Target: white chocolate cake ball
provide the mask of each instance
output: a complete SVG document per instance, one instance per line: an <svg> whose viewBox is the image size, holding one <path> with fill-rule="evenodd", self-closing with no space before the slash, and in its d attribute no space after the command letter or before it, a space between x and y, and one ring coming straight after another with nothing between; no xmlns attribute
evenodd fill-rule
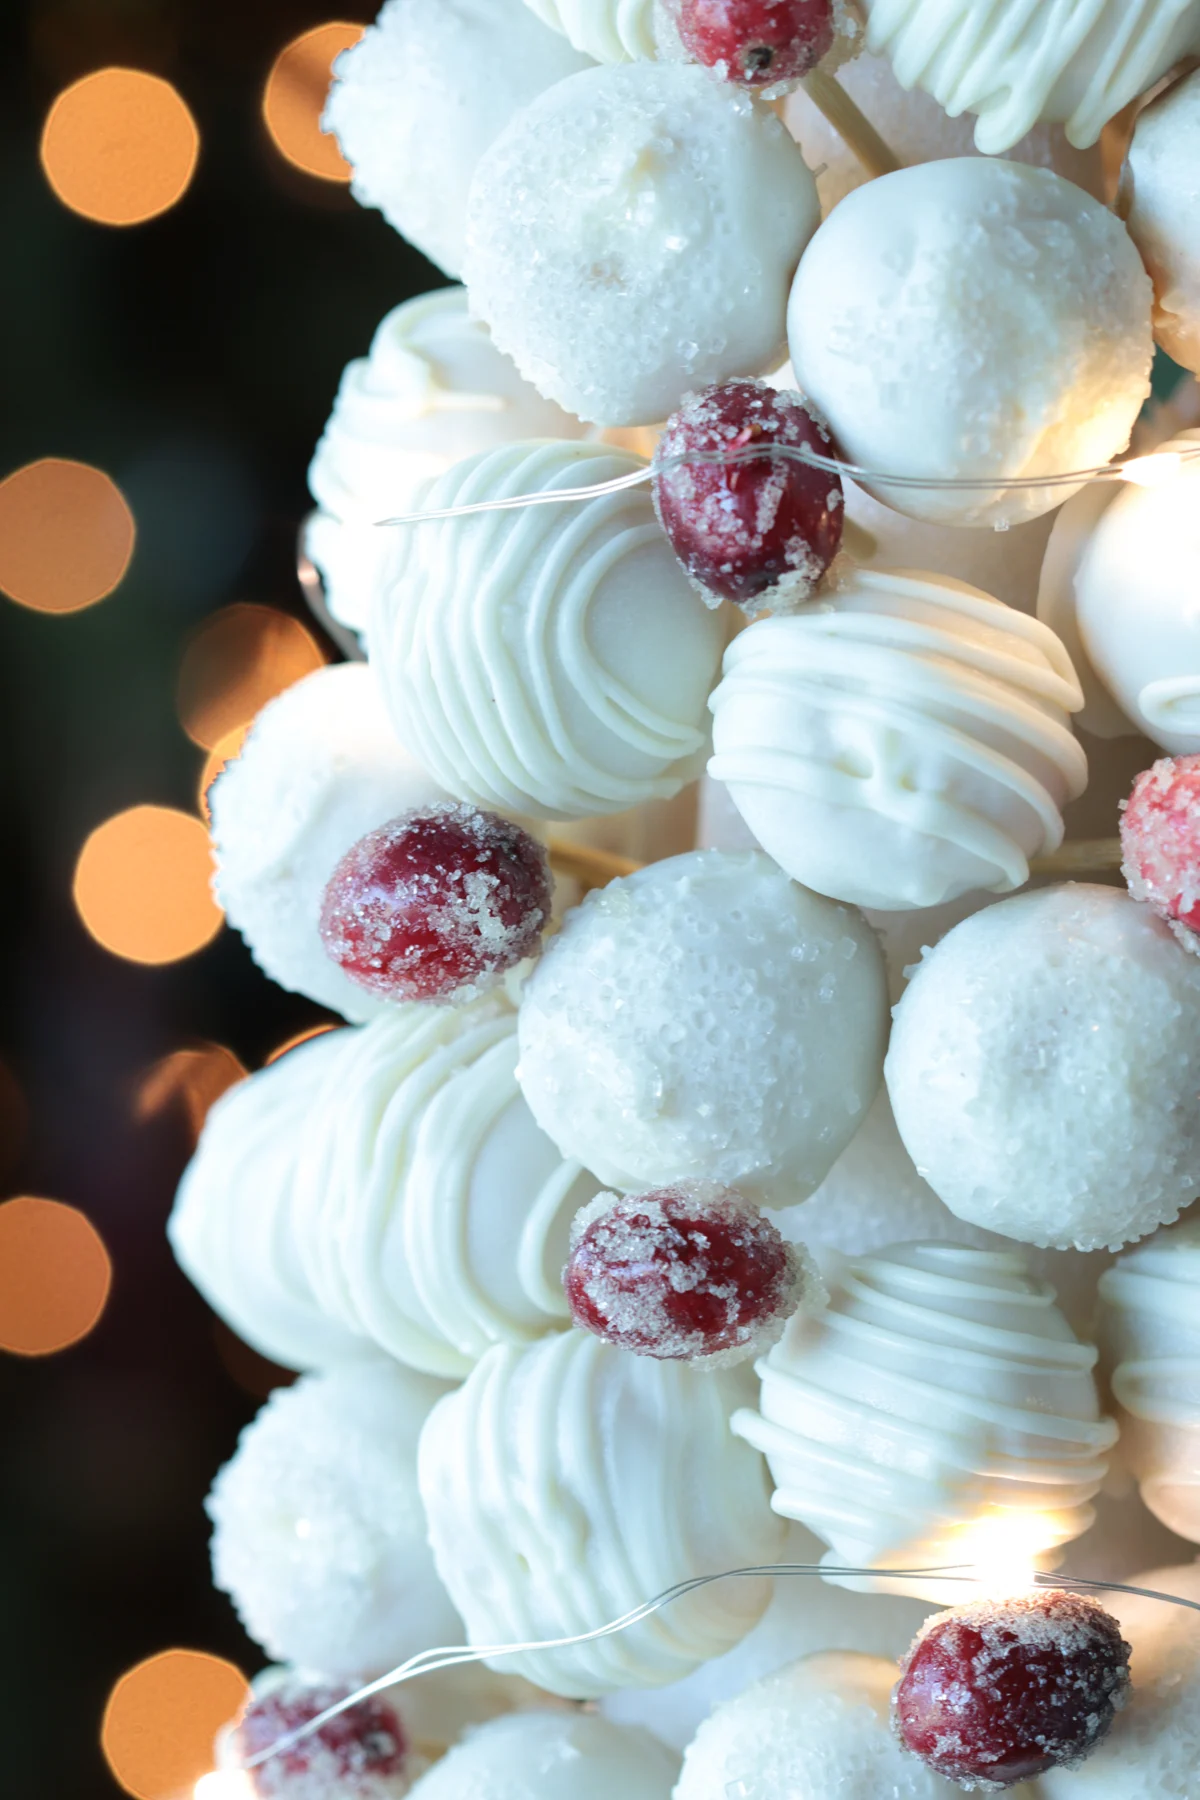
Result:
<svg viewBox="0 0 1200 1800"><path fill-rule="evenodd" d="M853 1592L829 1584L813 1573L774 1576L772 1601L762 1619L744 1639L724 1656L708 1661L687 1678L662 1689L627 1689L601 1699L601 1712L620 1723L643 1725L680 1750L688 1745L715 1707L741 1694L745 1688L798 1659L825 1651L851 1651L895 1661L902 1657L932 1609L928 1603L910 1596ZM779 1562L811 1566L819 1564L824 1547L811 1533L793 1522Z"/></svg>
<svg viewBox="0 0 1200 1800"><path fill-rule="evenodd" d="M1112 698L1092 665L1090 654L1082 638L1078 614L1078 577L1099 518L1124 491L1119 483L1097 482L1082 489L1065 504L1054 517L1038 583L1037 616L1059 636L1070 657L1084 695L1084 705L1077 716L1077 725L1100 739L1111 740L1137 733L1137 728Z"/></svg>
<svg viewBox="0 0 1200 1800"><path fill-rule="evenodd" d="M321 572L331 615L356 632L365 631L371 599L395 544L396 530L381 529L377 522L414 510L420 486L463 459L507 442L551 436L567 439L582 434L584 427L534 390L493 344L485 326L468 316L466 289L448 288L412 300L388 312L375 333L368 356L351 361L344 372L333 409L309 469L309 486L319 509L306 523L306 551Z"/></svg>
<svg viewBox="0 0 1200 1800"><path fill-rule="evenodd" d="M1082 547L1069 589L1064 586L1059 604L1068 611L1073 597L1075 625L1088 663L1134 731L1139 731L1175 756L1200 751L1200 613L1195 604L1195 572L1200 549L1200 459L1166 470L1152 486L1124 484L1095 520ZM1200 431L1189 431L1161 446L1156 454L1195 456L1200 449Z"/></svg>
<svg viewBox="0 0 1200 1800"><path fill-rule="evenodd" d="M238 757L227 765L209 791L215 861L214 889L230 924L241 933L256 962L271 979L357 1021L377 1015L385 1005L351 981L327 955L318 930L323 891L338 862L358 839L410 808L444 800L448 796L399 744L386 716L374 675L361 664L344 664L321 669L285 691L259 713Z"/></svg>
<svg viewBox="0 0 1200 1800"><path fill-rule="evenodd" d="M412 1789L412 1800L670 1800L679 1759L647 1732L627 1729L592 1714L556 1713L519 1713L474 1730Z"/></svg>
<svg viewBox="0 0 1200 1800"><path fill-rule="evenodd" d="M578 50L600 63L618 63L631 60L654 60L658 54L654 20L655 0L525 0L547 26L564 34Z"/></svg>
<svg viewBox="0 0 1200 1800"><path fill-rule="evenodd" d="M440 1384L386 1362L353 1364L276 1391L240 1439L237 1453L216 1479L206 1506L214 1526L212 1546L214 1580L233 1600L244 1627L272 1656L330 1678L378 1675L421 1650L462 1642L462 1625L434 1570L416 1478L417 1439L431 1408L447 1390Z"/></svg>
<svg viewBox="0 0 1200 1800"><path fill-rule="evenodd" d="M963 922L926 955L897 1009L885 1072L897 1125L919 1172L957 1216L1003 1235L1043 1247L1116 1248L1174 1220L1200 1189L1200 965L1151 911L1113 888L1068 883L1003 901Z"/></svg>
<svg viewBox="0 0 1200 1800"><path fill-rule="evenodd" d="M886 57L863 52L837 70L838 80L904 166L979 154L974 143L975 119L970 114L951 118L929 93L902 88ZM825 215L850 192L871 180L870 174L802 86L788 96L783 117L815 175ZM1099 148L1081 150L1070 144L1060 126L1038 122L1027 135L1005 152L1011 160L1049 169L1103 199L1103 164Z"/></svg>
<svg viewBox="0 0 1200 1800"><path fill-rule="evenodd" d="M767 1205L794 1205L816 1189L861 1122L877 1092L887 1027L885 974L878 944L858 913L799 888L763 854L709 851L668 859L594 892L566 918L527 985L520 1012L520 1082L534 1115L552 1139L610 1186L633 1191L689 1179L720 1181Z"/></svg>
<svg viewBox="0 0 1200 1800"><path fill-rule="evenodd" d="M398 1006L362 1030L327 1034L242 1084L214 1106L176 1202L170 1234L181 1263L219 1312L258 1349L290 1365L321 1366L372 1345L427 1373L460 1378L493 1343L527 1343L570 1322L561 1280L572 1218L598 1187L538 1129L516 1085L516 1018L502 999L456 1008Z"/></svg>
<svg viewBox="0 0 1200 1800"><path fill-rule="evenodd" d="M787 1665L716 1709L687 1750L674 1800L794 1800L944 1800L954 1800L960 1790L903 1749L890 1726L890 1694L899 1674L895 1663L850 1652L831 1651Z"/></svg>
<svg viewBox="0 0 1200 1800"><path fill-rule="evenodd" d="M669 416L687 393L736 375L756 375L778 361L785 334L788 284L820 217L815 184L794 142L772 112L694 66L639 62L584 72L541 97L515 120L480 163L470 196L466 274L473 307L534 386L580 417L604 426L648 425Z"/></svg>
<svg viewBox="0 0 1200 1800"><path fill-rule="evenodd" d="M1104 1594L1101 1601L1119 1620L1123 1635L1132 1645L1130 1696L1105 1739L1077 1770L1051 1769L1038 1779L1037 1791L1042 1800L1194 1800L1200 1757L1200 1611L1137 1595ZM1131 1585L1200 1603L1200 1564L1152 1569L1131 1578Z"/></svg>
<svg viewBox="0 0 1200 1800"><path fill-rule="evenodd" d="M796 1319L758 1368L763 1381L758 1410L737 1413L733 1429L767 1456L776 1488L771 1505L785 1517L798 1519L829 1545L829 1566L914 1569L960 1564L1037 1561L1087 1530L1118 1429L1102 1416L1093 1371L1098 1353L1078 1340L1056 1305L1053 1289L1032 1279L1020 1255L944 1243L900 1245L831 1270L828 1312ZM893 1587L899 1593L946 1600L946 1584L932 1578ZM888 1577L861 1578L886 1590Z"/></svg>
<svg viewBox="0 0 1200 1800"><path fill-rule="evenodd" d="M467 1625L471 1643L483 1646L542 1641L592 1632L691 1577L771 1562L781 1549L785 1529L770 1509L764 1462L730 1435L730 1416L753 1392L753 1377L745 1367L710 1372L621 1351L574 1329L522 1351L497 1349L482 1359L464 1385L435 1408L421 1437L418 1472L437 1566ZM766 1580L741 1579L708 1584L623 1632L567 1648L532 1650L490 1661L562 1696L589 1699L623 1687L666 1685L730 1648L758 1621L771 1595Z"/></svg>
<svg viewBox="0 0 1200 1800"><path fill-rule="evenodd" d="M857 568L812 606L790 616L761 619L733 639L724 659L724 678L710 700L715 723L710 775L725 783L756 838L794 879L836 899L887 910L936 906L977 888L1009 893L1029 880L1029 858L1058 848L1065 836L1061 808L1087 785L1087 760L1069 725L1083 698L1065 649L1046 626L959 582L923 572Z"/></svg>
<svg viewBox="0 0 1200 1800"><path fill-rule="evenodd" d="M1195 373L1200 371L1200 72L1192 72L1139 114L1122 176L1119 210L1153 280L1155 296L1154 319L1156 339L1175 361Z"/></svg>
<svg viewBox="0 0 1200 1800"><path fill-rule="evenodd" d="M676 794L699 770L707 744L707 704L725 627L693 591L655 516L648 485L619 494L424 523L398 532L387 584L377 593L369 627L370 653L397 732L419 760L458 798L545 819L610 813ZM458 465L424 491L422 505L432 511L503 497L598 485L646 467L637 456L596 444L543 442L507 446Z"/></svg>
<svg viewBox="0 0 1200 1800"><path fill-rule="evenodd" d="M1004 490L1003 480L1063 473L1102 465L1125 447L1150 385L1150 284L1126 230L1102 205L1049 171L976 157L935 163L890 174L849 196L820 228L802 259L789 304L789 342L797 383L824 412L846 458L868 470L927 480L967 479L999 485L956 490L866 482L869 489L895 510L935 522L976 526L1035 518L1067 499L1071 486Z"/></svg>
<svg viewBox="0 0 1200 1800"><path fill-rule="evenodd" d="M1121 1462L1137 1476L1144 1502L1171 1530L1194 1542L1200 1542L1200 1219L1194 1217L1158 1234L1123 1257L1100 1280L1100 1339L1122 1430Z"/></svg>
<svg viewBox="0 0 1200 1800"><path fill-rule="evenodd" d="M1195 0L1067 0L1030 6L1022 0L946 0L936 6L914 0L862 0L868 17L868 49L889 56L901 86L922 86L954 117L965 111L979 115L975 135L978 148L988 155L1007 151L1040 120L1064 122L1070 142L1084 147L1096 142L1105 124L1158 80L1180 56L1200 46L1200 7Z"/></svg>
<svg viewBox="0 0 1200 1800"><path fill-rule="evenodd" d="M451 277L459 276L464 264L468 194L477 163L510 120L546 89L590 65L561 34L547 29L522 0L388 0L359 44L339 55L322 125L335 136L354 173L350 189L361 205L378 208L390 224Z"/></svg>

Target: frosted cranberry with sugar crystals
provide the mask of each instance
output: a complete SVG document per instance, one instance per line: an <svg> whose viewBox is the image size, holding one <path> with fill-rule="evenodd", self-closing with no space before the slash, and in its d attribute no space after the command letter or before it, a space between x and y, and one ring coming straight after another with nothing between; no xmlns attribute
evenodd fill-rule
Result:
<svg viewBox="0 0 1200 1800"><path fill-rule="evenodd" d="M599 1195L576 1216L564 1284L574 1322L616 1347L657 1358L710 1364L737 1362L772 1343L802 1298L806 1279L819 1286L819 1279L764 1215L738 1191L712 1183L685 1183L635 1196Z"/></svg>
<svg viewBox="0 0 1200 1800"><path fill-rule="evenodd" d="M395 1709L377 1695L350 1708L309 1736L248 1772L253 1791L262 1800L387 1800L406 1793L411 1781L425 1765L412 1761L405 1733ZM230 1737L230 1748L239 1762L254 1756L308 1723L351 1691L343 1687L306 1686L298 1682L288 1682L253 1699Z"/></svg>
<svg viewBox="0 0 1200 1800"><path fill-rule="evenodd" d="M845 522L841 477L791 458L767 455L728 461L729 453L778 445L835 458L839 455L830 433L798 393L778 392L759 380L737 379L689 397L667 425L656 453L653 493L659 519L694 586L712 607L727 599L748 611L789 611L809 600L838 552ZM698 453L715 459L668 466L673 459Z"/></svg>
<svg viewBox="0 0 1200 1800"><path fill-rule="evenodd" d="M327 953L356 984L385 999L425 1002L468 998L495 982L511 967L536 951L550 912L551 878L544 848L514 822L464 804L442 804L404 814L360 840L340 861L325 890L319 929Z"/></svg>
<svg viewBox="0 0 1200 1800"><path fill-rule="evenodd" d="M727 80L752 89L799 80L811 72L833 47L835 36L835 0L673 0L674 21L686 53L696 61L723 74Z"/></svg>
<svg viewBox="0 0 1200 1800"><path fill-rule="evenodd" d="M901 1677L893 1695L893 1723L901 1742L939 1774L968 1789L1001 1790L1057 1767L1072 1767L1084 1759L1106 1735L1129 1690L1129 1646L1122 1640L1118 1621L1095 1601L1066 1592L1045 1590L1013 1599L975 1602L935 1617L918 1636L903 1663Z"/></svg>
<svg viewBox="0 0 1200 1800"><path fill-rule="evenodd" d="M1160 760L1137 778L1129 800L1122 805L1121 835L1124 874L1133 898L1147 903L1172 929L1187 948L1200 953L1200 755L1194 754Z"/></svg>

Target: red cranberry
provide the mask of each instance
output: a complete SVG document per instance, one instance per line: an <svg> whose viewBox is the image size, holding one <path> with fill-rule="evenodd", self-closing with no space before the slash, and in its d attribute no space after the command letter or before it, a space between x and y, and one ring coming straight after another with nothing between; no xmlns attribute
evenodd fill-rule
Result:
<svg viewBox="0 0 1200 1800"><path fill-rule="evenodd" d="M379 1696L348 1709L288 1750L282 1752L249 1771L255 1793L264 1800L378 1800L407 1791L409 1747L397 1711ZM341 1687L309 1687L295 1681L253 1699L233 1734L233 1749L239 1761L251 1758L306 1724L351 1691Z"/></svg>
<svg viewBox="0 0 1200 1800"><path fill-rule="evenodd" d="M893 1721L901 1742L937 1772L967 1788L1004 1789L1056 1767L1072 1767L1086 1757L1106 1734L1129 1689L1129 1646L1122 1640L1118 1622L1095 1601L1061 1591L1042 1591L1015 1599L977 1602L936 1617L918 1636L906 1658L893 1697Z"/></svg>
<svg viewBox="0 0 1200 1800"><path fill-rule="evenodd" d="M809 74L833 47L835 36L835 0L674 0L675 24L687 55L741 86L756 89L782 82L794 82Z"/></svg>
<svg viewBox="0 0 1200 1800"><path fill-rule="evenodd" d="M385 999L425 1002L467 997L498 980L504 972L535 951L550 913L551 880L544 848L513 822L463 804L445 804L405 814L363 838L343 857L326 887L319 928L327 954L359 985Z"/></svg>
<svg viewBox="0 0 1200 1800"><path fill-rule="evenodd" d="M1121 838L1124 856L1123 871L1133 897L1146 903L1167 922L1189 948L1200 951L1200 823L1200 754L1162 759L1137 778L1130 798L1122 807Z"/></svg>
<svg viewBox="0 0 1200 1800"><path fill-rule="evenodd" d="M657 450L654 499L660 521L691 580L711 606L726 598L749 611L788 611L809 600L839 550L845 518L841 477L791 458L766 455L727 461L728 452L776 444L836 458L839 454L828 431L798 393L778 392L763 382L740 378L689 398L668 423ZM666 466L674 459L697 453L723 459Z"/></svg>
<svg viewBox="0 0 1200 1800"><path fill-rule="evenodd" d="M766 1346L800 1302L805 1267L774 1225L737 1191L710 1183L685 1183L633 1197L601 1194L576 1217L564 1283L574 1322L616 1347L661 1359L734 1362Z"/></svg>

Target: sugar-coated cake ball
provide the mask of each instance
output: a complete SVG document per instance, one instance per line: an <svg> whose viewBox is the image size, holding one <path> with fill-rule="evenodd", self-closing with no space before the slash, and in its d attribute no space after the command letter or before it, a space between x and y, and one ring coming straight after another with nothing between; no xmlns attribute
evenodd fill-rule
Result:
<svg viewBox="0 0 1200 1800"><path fill-rule="evenodd" d="M232 1598L246 1631L273 1656L329 1678L378 1675L421 1650L462 1642L462 1625L434 1569L416 1478L417 1440L432 1407L446 1391L444 1385L384 1361L363 1361L277 1391L240 1438L236 1454L218 1475L206 1505L214 1526L212 1545L214 1581Z"/></svg>
<svg viewBox="0 0 1200 1800"><path fill-rule="evenodd" d="M657 41L654 25L654 0L525 0L535 13L547 26L564 34L578 50L600 63L618 63L633 60L653 60L657 55Z"/></svg>
<svg viewBox="0 0 1200 1800"><path fill-rule="evenodd" d="M257 1349L290 1367L328 1366L375 1347L434 1376L462 1377L492 1343L527 1343L570 1322L561 1279L573 1216L598 1187L538 1129L516 1085L516 1019L503 998L458 1007L396 1006L362 1030L326 1034L237 1086L213 1108L176 1200L169 1233L179 1262L216 1310Z"/></svg>
<svg viewBox="0 0 1200 1800"><path fill-rule="evenodd" d="M385 1004L353 984L327 956L318 931L323 892L338 862L359 838L412 806L445 800L448 796L400 745L387 719L374 675L363 665L345 664L321 669L285 691L259 713L238 757L227 765L209 791L216 870L213 887L231 925L241 933L258 965L275 981L357 1021L376 1015Z"/></svg>
<svg viewBox="0 0 1200 1800"><path fill-rule="evenodd" d="M334 406L308 471L309 487L318 508L305 527L305 549L322 574L330 613L350 630L365 631L372 597L394 545L395 531L377 528L379 521L415 510L420 485L467 457L512 441L550 436L568 439L583 434L584 427L522 379L511 360L496 349L485 326L468 315L466 289L453 287L419 297L391 310L376 330L368 355L350 362L343 374Z"/></svg>
<svg viewBox="0 0 1200 1800"><path fill-rule="evenodd" d="M969 1222L1034 1245L1089 1250L1120 1247L1175 1219L1200 1189L1200 965L1149 910L1114 888L1068 884L1008 899L964 921L927 953L897 1009L885 1072L897 1125L918 1170L953 1212Z"/></svg>
<svg viewBox="0 0 1200 1800"><path fill-rule="evenodd" d="M389 0L357 45L339 55L322 125L335 136L353 171L351 190L361 205L378 208L391 225L453 278L464 266L468 191L479 160L510 120L546 89L590 65L559 32L548 30L522 0Z"/></svg>
<svg viewBox="0 0 1200 1800"><path fill-rule="evenodd" d="M674 1800L775 1800L784 1795L793 1800L904 1800L953 1800L959 1790L906 1753L891 1731L888 1703L898 1674L895 1663L855 1653L830 1651L787 1665L716 1709L687 1750Z"/></svg>
<svg viewBox="0 0 1200 1800"><path fill-rule="evenodd" d="M885 971L877 942L859 914L796 886L765 855L709 851L668 859L594 892L567 917L527 985L520 1009L520 1082L534 1115L551 1138L611 1186L631 1191L690 1178L722 1182L765 1204L794 1205L816 1189L875 1099L887 1028Z"/></svg>
<svg viewBox="0 0 1200 1800"><path fill-rule="evenodd" d="M1121 1258L1101 1279L1098 1330L1122 1429L1121 1454L1123 1465L1137 1477L1143 1500L1156 1517L1184 1538L1200 1543L1200 1219L1191 1218L1159 1233Z"/></svg>
<svg viewBox="0 0 1200 1800"><path fill-rule="evenodd" d="M1184 947L1200 954L1200 754L1161 760L1139 775L1128 800L1123 803L1121 820L1122 870L1133 897L1148 904L1169 925Z"/></svg>
<svg viewBox="0 0 1200 1800"><path fill-rule="evenodd" d="M402 535L370 618L370 652L396 731L414 755L458 798L545 819L612 813L676 793L698 772L707 744L706 708L725 629L693 591L656 519L647 486L614 495L422 523ZM643 459L602 445L546 441L505 447L461 463L424 491L423 506L432 511L505 497L594 486L639 472Z"/></svg>
<svg viewBox="0 0 1200 1800"><path fill-rule="evenodd" d="M1155 294L1155 337L1176 362L1195 373L1200 371L1200 186L1195 175L1200 163L1200 73L1190 73L1139 114L1123 172L1118 207L1153 279Z"/></svg>
<svg viewBox="0 0 1200 1800"><path fill-rule="evenodd" d="M1079 1770L1048 1770L1039 1780L1037 1791L1042 1800L1190 1800L1195 1793L1200 1752L1200 1612L1136 1594L1105 1594L1103 1603L1118 1617L1123 1635L1132 1645L1130 1698L1097 1752ZM1134 1586L1200 1603L1200 1565L1194 1564L1146 1571L1129 1578Z"/></svg>
<svg viewBox="0 0 1200 1800"><path fill-rule="evenodd" d="M1030 857L1057 849L1065 835L1061 807L1086 787L1088 762L1069 725L1083 698L1064 647L1046 626L963 584L933 574L865 568L832 585L819 604L788 617L759 620L734 638L725 655L723 679L710 700L715 723L709 774L726 785L758 841L794 879L836 899L887 910L930 907L977 888L1009 893L1028 881Z"/></svg>
<svg viewBox="0 0 1200 1800"><path fill-rule="evenodd" d="M775 115L692 66L639 62L585 72L548 92L516 118L480 163L470 196L466 274L473 307L533 385L582 418L607 426L650 424L668 417L690 390L773 366L784 341L788 283L820 217L814 181L797 147Z"/></svg>
<svg viewBox="0 0 1200 1800"><path fill-rule="evenodd" d="M757 1410L736 1413L733 1430L766 1454L775 1484L772 1506L783 1516L798 1520L829 1545L828 1566L878 1568L879 1576L830 1578L888 1589L887 1570L1042 1558L1083 1533L1093 1520L1089 1502L1103 1482L1117 1427L1100 1415L1093 1346L1079 1343L1055 1303L1054 1289L1032 1279L1019 1254L933 1243L901 1245L829 1268L830 1301L826 1312L797 1315L758 1369L763 1381ZM892 1591L945 1600L948 1585L934 1577L894 1585Z"/></svg>
<svg viewBox="0 0 1200 1800"><path fill-rule="evenodd" d="M1157 455L1191 457L1150 485L1125 484L1094 521L1079 554L1070 593L1059 602L1067 610L1073 600L1075 624L1087 661L1131 726L1175 756L1200 751L1200 615L1194 605L1194 573L1200 552L1200 431L1188 431L1158 447Z"/></svg>
<svg viewBox="0 0 1200 1800"><path fill-rule="evenodd" d="M430 1416L419 1443L419 1474L436 1564L476 1646L542 1642L596 1631L682 1581L726 1570L759 1567L778 1556L785 1528L769 1507L765 1464L757 1453L730 1436L730 1417L754 1392L748 1367L710 1371L634 1355L573 1329L521 1351L495 1349ZM568 1647L524 1651L492 1661L565 1698L594 1698L617 1689L670 1684L737 1643L762 1616L771 1595L767 1580L740 1579L706 1584L625 1631Z"/></svg>
<svg viewBox="0 0 1200 1800"><path fill-rule="evenodd" d="M952 0L931 9L908 0L863 0L868 22L868 49L887 54L903 87L921 86L951 114L977 113L976 144L989 155L1007 151L1040 120L1062 121L1072 144L1086 146L1096 142L1105 124L1158 80L1183 55L1200 46L1200 7L1195 0L1101 0L1101 4L1026 7L1020 0Z"/></svg>
<svg viewBox="0 0 1200 1800"><path fill-rule="evenodd" d="M517 1714L474 1730L412 1790L412 1800L618 1800L670 1800L679 1759L646 1731L624 1728L594 1715L555 1712Z"/></svg>
<svg viewBox="0 0 1200 1800"><path fill-rule="evenodd" d="M797 384L822 409L847 459L869 470L924 480L996 480L996 488L954 490L866 483L887 505L918 518L962 525L1018 523L1063 503L1071 486L1005 491L1004 480L1063 473L1103 464L1125 447L1149 387L1151 287L1126 229L1098 202L1047 170L971 157L901 170L852 193L822 225L802 258L789 305L789 343Z"/></svg>
<svg viewBox="0 0 1200 1800"><path fill-rule="evenodd" d="M837 79L905 166L978 154L974 142L975 119L969 114L951 118L932 96L919 89L902 87L886 57L863 52L837 70ZM869 182L871 175L801 85L788 97L784 118L815 174L825 215L851 191ZM1040 122L1005 153L1013 160L1049 169L1097 196L1104 198L1103 163L1099 148L1081 150L1070 144L1060 126Z"/></svg>
<svg viewBox="0 0 1200 1800"><path fill-rule="evenodd" d="M825 1651L851 1651L897 1661L931 1611L930 1604L908 1595L849 1592L806 1572L774 1576L772 1601L762 1619L742 1641L722 1657L711 1659L689 1676L665 1688L624 1690L600 1700L600 1711L619 1722L646 1726L676 1748L685 1749L714 1708L737 1697L750 1685L793 1661ZM823 1546L805 1527L792 1523L779 1562L810 1566L820 1562Z"/></svg>

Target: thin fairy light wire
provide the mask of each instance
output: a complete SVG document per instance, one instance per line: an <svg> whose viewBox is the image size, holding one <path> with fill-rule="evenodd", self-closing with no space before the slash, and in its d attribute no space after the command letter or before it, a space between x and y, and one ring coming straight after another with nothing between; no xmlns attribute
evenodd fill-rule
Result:
<svg viewBox="0 0 1200 1800"><path fill-rule="evenodd" d="M250 1757L231 1765L237 1772L249 1772L277 1756L284 1755L345 1712L386 1691L424 1675L495 1658L573 1648L617 1635L649 1618L677 1600L717 1582L733 1579L790 1576L833 1578L885 1578L899 1581L936 1579L941 1582L979 1587L982 1578L977 1564L944 1565L908 1570L795 1564L765 1564L692 1577L677 1584L612 1621L590 1631L560 1638L506 1645L443 1647L418 1653L394 1669L357 1689ZM1199 1601L1123 1583L1037 1571L1030 1576L1032 1586L1119 1594L1158 1601L1200 1612Z"/></svg>
<svg viewBox="0 0 1200 1800"><path fill-rule="evenodd" d="M532 507L588 501L634 489L676 469L695 466L726 466L751 461L783 459L869 486L883 486L909 490L974 493L1031 492L1080 487L1101 482L1155 480L1200 460L1200 444L1193 449L1152 452L1097 467L1058 474L1008 478L996 477L936 478L880 472L824 455L806 446L789 446L772 442L748 445L725 451L695 451L651 461L646 467L602 483L471 502L444 509L415 511L375 521L377 527L398 527Z"/></svg>

